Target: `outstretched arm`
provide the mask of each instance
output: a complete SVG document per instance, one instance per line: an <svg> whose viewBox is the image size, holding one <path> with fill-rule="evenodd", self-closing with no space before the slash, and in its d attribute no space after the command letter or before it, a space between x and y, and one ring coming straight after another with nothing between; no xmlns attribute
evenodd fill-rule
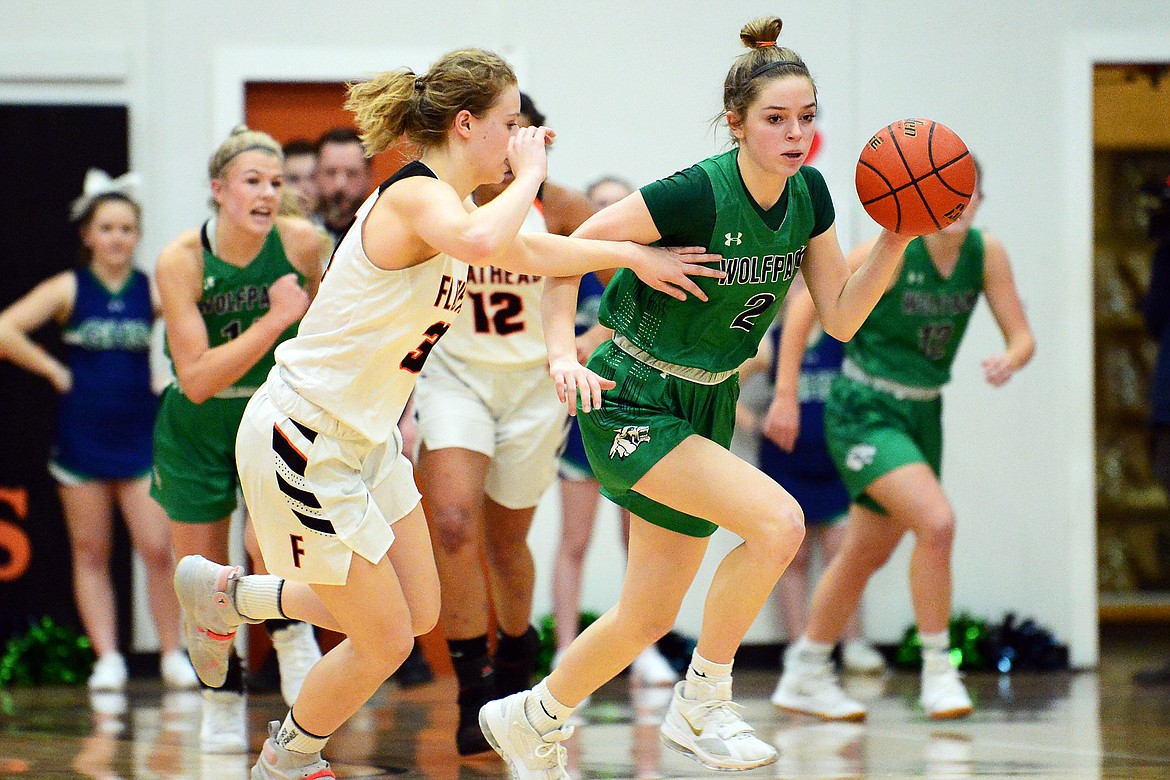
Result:
<svg viewBox="0 0 1170 780"><path fill-rule="evenodd" d="M809 241L802 270L825 332L841 341L848 341L855 334L891 283L901 263L902 254L912 237L899 235L883 230L877 239L864 245L864 251L854 250L847 264L840 248L834 226Z"/></svg>
<svg viewBox="0 0 1170 780"><path fill-rule="evenodd" d="M27 336L53 319L64 324L72 309L76 294L76 278L71 272L58 274L43 282L0 313L0 356L18 366L49 381L60 394L72 389L72 377L69 368Z"/></svg>
<svg viewBox="0 0 1170 780"><path fill-rule="evenodd" d="M982 362L987 382L996 387L1002 386L1020 369L1030 361L1035 351L1035 340L1018 294L1007 252L999 240L984 233L984 292L993 315L1005 340L1005 352L987 358Z"/></svg>

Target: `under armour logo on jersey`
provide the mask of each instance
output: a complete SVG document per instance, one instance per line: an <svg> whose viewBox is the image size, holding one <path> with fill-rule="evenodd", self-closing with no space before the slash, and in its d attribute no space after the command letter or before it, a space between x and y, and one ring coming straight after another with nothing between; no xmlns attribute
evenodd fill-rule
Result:
<svg viewBox="0 0 1170 780"><path fill-rule="evenodd" d="M609 456L612 460L615 456L623 459L634 453L640 443L651 441L648 426L632 426L625 426L616 432Z"/></svg>
<svg viewBox="0 0 1170 780"><path fill-rule="evenodd" d="M204 292L212 290L215 284L216 280L214 276L206 276L203 281L203 288Z"/></svg>
<svg viewBox="0 0 1170 780"><path fill-rule="evenodd" d="M869 444L856 444L849 451L846 458L846 467L852 471L858 472L872 463L876 454L876 446Z"/></svg>
<svg viewBox="0 0 1170 780"><path fill-rule="evenodd" d="M725 246L738 245L742 244L742 232L738 232L733 235L733 234L729 232L725 234Z"/></svg>
<svg viewBox="0 0 1170 780"><path fill-rule="evenodd" d="M907 283L913 285L923 284L925 281L925 274L922 272L907 272Z"/></svg>

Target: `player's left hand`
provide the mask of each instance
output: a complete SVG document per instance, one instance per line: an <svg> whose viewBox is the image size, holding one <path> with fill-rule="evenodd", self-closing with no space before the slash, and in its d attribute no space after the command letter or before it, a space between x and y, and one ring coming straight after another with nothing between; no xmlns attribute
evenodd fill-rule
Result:
<svg viewBox="0 0 1170 780"><path fill-rule="evenodd" d="M999 354L985 359L982 364L987 382L993 386L998 387L1004 385L1012 376L1016 370L1015 366L1006 354Z"/></svg>
<svg viewBox="0 0 1170 780"><path fill-rule="evenodd" d="M708 253L704 247L663 247L638 247L644 254L644 260L631 268L643 282L655 289L679 300L685 300L688 292L703 302L709 299L690 276L702 276L719 279L725 278L726 273L718 268L707 268L704 263L717 263L723 259L721 255Z"/></svg>
<svg viewBox="0 0 1170 780"><path fill-rule="evenodd" d="M580 397L581 411L585 414L602 406L602 391L616 388L616 382L601 377L572 358L566 358L550 363L550 375L555 383L558 396L561 402L568 404L568 411L571 416L576 414L578 393Z"/></svg>

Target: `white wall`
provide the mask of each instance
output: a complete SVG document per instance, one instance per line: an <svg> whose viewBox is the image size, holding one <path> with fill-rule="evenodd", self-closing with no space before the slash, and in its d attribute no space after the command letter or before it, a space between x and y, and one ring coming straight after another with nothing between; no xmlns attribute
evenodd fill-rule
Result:
<svg viewBox="0 0 1170 780"><path fill-rule="evenodd" d="M710 130L727 65L739 51L737 28L754 14L787 13L783 42L803 54L818 81L828 145L820 163L836 196L842 241L850 244L874 231L852 196L852 160L869 134L894 119L912 115L938 118L959 132L984 162L988 197L979 220L1004 240L1014 259L1021 293L1040 342L1037 360L1005 389L993 392L980 380L978 361L1000 345L986 308L976 316L947 397L945 483L961 519L956 560L956 607L997 619L1008 609L1038 618L1072 646L1074 664L1093 665L1097 658L1092 430L1089 77L1093 58L1163 57L1170 34L1170 4L1157 0L1101 4L1086 0L992 1L957 6L929 1L828 0L783 8L753 0L735 7L696 0L667 4L631 0L533 5L512 0L450 0L438 12L417 4L356 0L343 6L295 0L279 4L118 0L97 3L0 0L0 100L123 100L132 107L132 162L147 178L144 260L148 262L169 237L201 219L206 198L205 159L232 123L231 69L265 49L297 79L316 67L352 75L405 64L424 69L423 54L471 44L496 48L517 62L524 83L560 134L552 163L553 179L579 187L600 173L618 172L639 183L670 173L720 148L724 135ZM875 639L893 641L910 621L903 557L871 586L866 616ZM616 531L603 526L589 569L589 605L602 608L615 594ZM543 504L534 538L544 574L555 535L555 499ZM773 622L761 620L750 637L762 640L777 636ZM698 596L687 602L682 626L697 627Z"/></svg>

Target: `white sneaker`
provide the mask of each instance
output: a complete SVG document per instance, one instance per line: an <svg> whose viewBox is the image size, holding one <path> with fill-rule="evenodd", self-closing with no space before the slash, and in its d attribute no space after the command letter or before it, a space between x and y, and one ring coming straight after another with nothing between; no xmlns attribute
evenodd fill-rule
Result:
<svg viewBox="0 0 1170 780"><path fill-rule="evenodd" d="M631 665L630 670L633 681L637 684L645 686L671 686L680 680L679 676L667 660L654 645L650 645L635 658Z"/></svg>
<svg viewBox="0 0 1170 780"><path fill-rule="evenodd" d="M247 749L246 706L246 698L244 694L234 691L204 690L200 736L201 749L204 753L221 754L245 753Z"/></svg>
<svg viewBox="0 0 1170 780"><path fill-rule="evenodd" d="M122 691L125 687L128 676L127 668L124 658L120 653L112 652L104 655L97 659L87 683L89 690L94 691Z"/></svg>
<svg viewBox="0 0 1170 780"><path fill-rule="evenodd" d="M199 680L186 654L180 650L175 650L163 654L160 659L160 674L166 686L171 689L188 690L198 687Z"/></svg>
<svg viewBox="0 0 1170 780"><path fill-rule="evenodd" d="M506 763L512 780L570 780L566 767L567 754L562 742L571 736L574 727L567 725L541 736L530 723L525 713L525 703L531 691L523 691L488 703L480 709L479 723L487 741Z"/></svg>
<svg viewBox="0 0 1170 780"><path fill-rule="evenodd" d="M336 777L328 762L321 758L321 753L305 754L287 750L276 743L281 725L280 721L271 721L268 725L269 738L265 741L260 756L250 772L251 780L318 780Z"/></svg>
<svg viewBox="0 0 1170 780"><path fill-rule="evenodd" d="M273 631L272 642L277 655L280 677L281 695L290 708L294 703L309 672L322 656L312 625L302 622L293 622L286 627Z"/></svg>
<svg viewBox="0 0 1170 780"><path fill-rule="evenodd" d="M184 624L188 651L192 665L201 680L211 688L222 687L226 678L229 655L238 626L246 622L259 622L247 620L239 614L234 605L234 595L237 582L242 575L240 567L220 565L197 555L183 557L176 568L174 583L179 602L185 612Z"/></svg>
<svg viewBox="0 0 1170 780"><path fill-rule="evenodd" d="M842 653L843 668L848 672L862 674L878 674L884 671L887 663L881 653L865 640L858 639L845 642Z"/></svg>
<svg viewBox="0 0 1170 780"><path fill-rule="evenodd" d="M774 747L755 736L754 729L741 718L738 711L741 707L731 701L731 681L714 684L714 698L704 701L686 699L683 695L685 681L675 683L673 696L661 728L661 739L666 746L696 760L709 768L722 771L750 769L774 763L779 755Z"/></svg>
<svg viewBox="0 0 1170 780"><path fill-rule="evenodd" d="M771 702L776 706L783 709L816 716L828 720L841 720L850 721L865 719L867 712L865 706L849 698L841 688L828 660L819 665L812 665L798 661L790 655L786 656L784 670L771 697Z"/></svg>
<svg viewBox="0 0 1170 780"><path fill-rule="evenodd" d="M958 671L951 662L949 657L944 655L936 656L932 655L924 658L921 681L922 688L920 702L931 719L950 719L966 717L973 712L973 704L962 682Z"/></svg>

